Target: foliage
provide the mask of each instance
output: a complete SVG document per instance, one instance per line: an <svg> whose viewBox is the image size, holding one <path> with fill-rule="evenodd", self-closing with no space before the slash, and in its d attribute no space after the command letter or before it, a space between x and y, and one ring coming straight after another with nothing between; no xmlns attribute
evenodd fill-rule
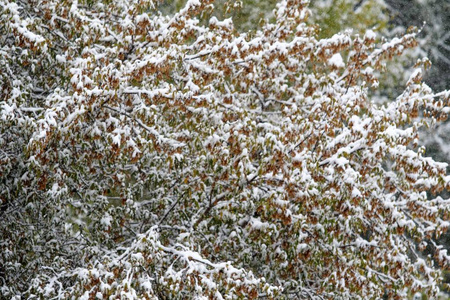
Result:
<svg viewBox="0 0 450 300"><path fill-rule="evenodd" d="M219 19L233 18L233 27L240 32L246 32L258 29L260 25L273 17L273 10L275 9L277 1L275 0L242 0L238 1L222 0L216 0L214 3L214 9L211 13ZM159 7L161 11L167 14L173 14L185 5L187 1L185 0L164 0ZM203 16L199 16L201 20Z"/></svg>
<svg viewBox="0 0 450 300"><path fill-rule="evenodd" d="M413 25L419 27L423 27L422 32L418 38L419 46L417 51L412 54L416 57L425 55L429 57L433 64L431 68L424 77L425 82L435 89L442 89L446 87L450 81L450 74L448 71L450 67L450 2L438 0L419 0L413 1L395 0L386 0L393 23L397 28L406 28ZM450 159L449 138L450 140L449 132L450 124L445 122L432 131L423 132L423 141L427 146L429 155L449 163Z"/></svg>
<svg viewBox="0 0 450 300"><path fill-rule="evenodd" d="M0 94L0 192L1 202L0 280L2 296L13 298L207 298L330 298L361 299L387 297L405 298L409 291L421 290L432 296L438 294L441 269L450 266L446 249L432 240L448 229L449 200L427 196L427 192L435 193L450 187L445 165L424 156L424 148L416 145L419 129L446 117L449 92L434 93L421 81L423 60L419 62L400 97L381 107L369 99L369 89L379 87L375 75L387 60L416 45L414 32L378 45L376 34L370 30L360 36L345 32L319 40L314 26L308 25L307 1L280 1L273 20L251 34L235 31L232 19L206 18L212 7L209 1L189 0L179 12L166 16L158 12L158 4L151 1L108 1L86 2L50 0L37 2L0 0L0 72L2 87ZM439 266L421 251L432 249ZM429 118L417 118L420 112Z"/></svg>
<svg viewBox="0 0 450 300"><path fill-rule="evenodd" d="M318 26L319 38L327 38L346 29L352 29L357 33L364 34L366 29L371 29L377 31L385 32L388 26L389 16L387 8L383 0L315 0L310 3L309 8L312 12L310 23ZM241 32L256 30L264 23L272 20L277 1L273 0L246 0L236 1L218 0L214 2L214 15L220 19L232 17L235 29ZM179 10L186 2L186 0L176 0L172 1L163 1L160 7L166 14L172 14Z"/></svg>
<svg viewBox="0 0 450 300"><path fill-rule="evenodd" d="M450 80L450 76L448 70L450 67L450 36L449 32L450 28L450 2L443 0L416 0L412 1L398 0L386 0L387 5L392 19L392 23L398 27L408 28L410 26L424 27L419 39L421 52L428 56L433 63L433 67L424 79L431 87L443 89L447 86Z"/></svg>
<svg viewBox="0 0 450 300"><path fill-rule="evenodd" d="M368 28L377 32L385 32L386 30L389 19L386 13L386 7L383 0L366 0L362 1L352 0L320 0L316 1L312 1L313 19L316 24L320 24L320 32L319 37L326 38L343 31L347 29L351 29L355 31L354 33L364 34L364 33Z"/></svg>

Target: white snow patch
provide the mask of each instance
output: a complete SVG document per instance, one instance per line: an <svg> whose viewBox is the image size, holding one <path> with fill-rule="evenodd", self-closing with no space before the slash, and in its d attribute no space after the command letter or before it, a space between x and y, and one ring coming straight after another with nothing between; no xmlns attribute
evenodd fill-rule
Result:
<svg viewBox="0 0 450 300"><path fill-rule="evenodd" d="M338 53L336 54L335 54L328 60L328 64L331 66L338 67L336 68L341 68L345 67L345 65L342 56Z"/></svg>

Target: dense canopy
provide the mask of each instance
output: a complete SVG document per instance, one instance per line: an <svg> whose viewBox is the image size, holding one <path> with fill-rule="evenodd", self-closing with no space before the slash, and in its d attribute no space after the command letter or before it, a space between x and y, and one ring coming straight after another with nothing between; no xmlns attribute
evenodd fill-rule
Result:
<svg viewBox="0 0 450 300"><path fill-rule="evenodd" d="M419 129L445 119L450 92L433 92L421 79L429 61L419 60L402 93L385 105L376 105L371 96L379 85L377 78L391 58L416 45L414 31L388 41L368 29L364 36L347 31L319 40L317 27L306 22L310 13L305 0L288 0L277 3L274 20L251 32L236 32L232 19L219 19L213 15L213 1L191 0L175 15L163 15L154 1L0 0L0 294L9 298L81 299L282 298L346 299L405 298L418 290L430 296L438 294L441 272L450 265L447 250L433 240L448 229L450 202L434 194L450 187L445 165L425 156L425 148L417 145Z"/></svg>

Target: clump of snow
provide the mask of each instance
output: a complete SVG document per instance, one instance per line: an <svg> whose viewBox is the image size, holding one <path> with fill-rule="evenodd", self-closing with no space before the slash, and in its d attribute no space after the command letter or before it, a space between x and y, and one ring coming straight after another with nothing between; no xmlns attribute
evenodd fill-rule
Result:
<svg viewBox="0 0 450 300"><path fill-rule="evenodd" d="M101 219L100 223L106 227L107 227L111 226L112 218L109 214L107 215L106 215Z"/></svg>
<svg viewBox="0 0 450 300"><path fill-rule="evenodd" d="M345 67L345 64L342 57L338 52L337 54L335 54L328 60L328 64L331 66L339 68L341 68Z"/></svg>
<svg viewBox="0 0 450 300"><path fill-rule="evenodd" d="M369 31L366 31L364 38L368 40L375 40L377 36L375 32L371 30L367 30Z"/></svg>

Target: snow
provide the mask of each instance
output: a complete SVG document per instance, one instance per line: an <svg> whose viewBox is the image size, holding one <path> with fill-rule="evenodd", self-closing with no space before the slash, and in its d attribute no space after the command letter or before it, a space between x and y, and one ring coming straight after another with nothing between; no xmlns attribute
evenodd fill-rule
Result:
<svg viewBox="0 0 450 300"><path fill-rule="evenodd" d="M101 224L106 227L106 228L111 226L112 224L112 220L113 220L111 215L107 214L108 215L103 216L101 220L100 221Z"/></svg>
<svg viewBox="0 0 450 300"><path fill-rule="evenodd" d="M196 17L205 3L194 0L173 16L142 12L135 2L118 1L91 9L75 1L64 19L69 32L59 29L63 16L51 16L52 34L41 28L47 19L34 20L16 7L17 15L10 17L19 35L27 39L23 49L1 48L0 68L13 71L1 104L1 120L8 130L0 135L0 159L6 175L1 195L26 202L24 208L5 215L4 231L20 227L32 250L39 250L61 243L74 262L55 261L25 278L34 278L33 288L46 299L73 292L84 298L96 296L84 290L93 284L112 298L139 298L144 291L153 296L156 283L176 293L197 292L193 297L233 298L236 291L257 291L259 297L273 298L270 292L293 286L298 287L300 298L307 298L308 283L317 281L317 275L327 274L322 259L327 254L335 263L332 277L323 275L323 284L339 284L340 291L331 285L329 298L376 298L395 273L405 281L424 285L435 268L427 262L408 258L417 254L401 231L405 229L420 235L443 231L450 223L441 219L450 203L442 198L428 200L427 189L440 189L450 184L450 176L445 175L447 165L426 157L424 150L410 147L421 127L435 122L409 119L412 107L424 107L448 113L449 107L439 107L448 93L436 94L420 83L421 69L415 70L404 93L383 106L375 104L364 80L375 81L383 59L408 47L408 36L375 45L377 34L368 29L363 40L347 31L319 41L310 26L297 18L307 17L306 0L293 7L293 1L279 1L277 21L247 35L233 30L233 20L212 17L207 25ZM10 63L27 56L37 60L44 56L52 74L60 74L64 80L28 72L33 66L22 68ZM45 43L54 46L55 55L33 50L29 40ZM359 291L349 290L348 274L356 274L356 284L371 281ZM12 238L5 242L8 259L15 260L15 244ZM9 270L20 278L23 264L16 260ZM301 272L302 281L285 273L291 267ZM34 91L38 82L57 86ZM63 38L69 33L77 36L66 45ZM357 42L365 52L357 62ZM365 257L371 257L371 268L359 269L367 264ZM441 251L438 259L448 260L446 251Z"/></svg>
<svg viewBox="0 0 450 300"><path fill-rule="evenodd" d="M341 68L345 67L345 64L342 57L338 52L337 54L335 54L328 60L328 64L331 66L338 67L336 68Z"/></svg>
<svg viewBox="0 0 450 300"><path fill-rule="evenodd" d="M370 40L375 40L377 36L375 32L372 30L367 30L365 33L364 38Z"/></svg>
<svg viewBox="0 0 450 300"><path fill-rule="evenodd" d="M262 222L259 218L255 218L251 217L250 222L249 222L251 225L253 229L257 230L261 230L269 228L270 225L266 222Z"/></svg>

